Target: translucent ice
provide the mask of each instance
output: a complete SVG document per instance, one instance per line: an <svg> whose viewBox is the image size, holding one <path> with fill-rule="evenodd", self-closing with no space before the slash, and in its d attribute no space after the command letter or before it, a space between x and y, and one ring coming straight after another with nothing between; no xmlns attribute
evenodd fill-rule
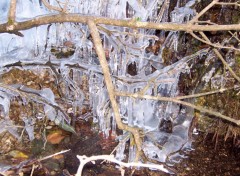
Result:
<svg viewBox="0 0 240 176"><path fill-rule="evenodd" d="M61 23L45 25L22 31L24 38L11 34L0 34L0 73L7 72L14 65L20 69L28 69L40 73L42 69L47 69L61 86L64 101L72 105L74 112L85 103L92 109L94 121L99 124L99 128L107 138L111 129L114 135L116 128L116 124L103 75L87 25L75 23ZM98 25L104 49L108 62L113 83L117 90L130 93L139 93L144 95L174 97L179 94L178 83L181 72L189 72L189 61L207 53L206 49L189 56L181 58L173 64L165 66L163 62L163 49L167 47L174 51L178 51L178 32L161 33L162 37L166 38L160 48L157 55L145 51L149 44L160 39L154 35L156 30L136 29L105 25ZM142 129L144 133L149 134L144 141L143 149L146 155L153 159L165 162L167 157L181 148L187 139L187 134L191 119L191 115L182 113L179 105L175 103L125 97L116 97L118 102L123 123ZM119 19L134 19L142 21L155 21L159 23L168 21L169 1L165 0L152 0L148 1L130 0L113 0L109 1L95 0L88 1L82 0L69 0L66 9L68 13L77 13L81 15L88 15L108 17ZM64 112L59 110L52 90L48 88L37 90L28 89L23 87L22 90L39 95L43 100L45 116L58 124L71 119L66 119ZM41 1L34 0L17 0L17 21L24 21L39 16L59 13L46 8ZM197 13L191 7L196 1L192 0L182 7L177 4L176 8L171 12L170 22L179 23L185 23ZM0 0L0 23L6 22L10 0ZM119 136L120 144L116 156L120 161L125 158L126 138ZM9 100L4 91L0 96L2 100L0 104L5 114L9 111ZM136 153L136 146L130 146L129 161L133 161ZM171 128L162 132L159 124L163 121L169 122ZM65 7L62 1L48 0L50 4L59 8ZM70 57L63 51L68 51L69 47L66 43L71 43L73 53ZM32 134L31 122L25 121L28 134ZM86 80L85 90L82 85L84 74L87 78ZM11 133L18 137L16 128L12 128ZM211 80L212 74L204 78L206 82ZM12 124L10 120L4 121L5 125ZM37 98L32 98L38 102ZM34 136L29 136L31 140Z"/></svg>

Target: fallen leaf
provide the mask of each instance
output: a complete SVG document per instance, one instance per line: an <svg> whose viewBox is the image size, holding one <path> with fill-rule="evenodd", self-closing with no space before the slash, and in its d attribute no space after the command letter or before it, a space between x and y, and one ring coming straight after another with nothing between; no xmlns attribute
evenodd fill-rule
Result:
<svg viewBox="0 0 240 176"><path fill-rule="evenodd" d="M60 130L55 130L57 131L54 131L47 135L47 141L52 144L59 144L65 137L66 136L62 134L64 133Z"/></svg>
<svg viewBox="0 0 240 176"><path fill-rule="evenodd" d="M14 151L9 151L11 152L7 153L15 159L27 159L30 157L28 155L21 151L17 150L12 150Z"/></svg>

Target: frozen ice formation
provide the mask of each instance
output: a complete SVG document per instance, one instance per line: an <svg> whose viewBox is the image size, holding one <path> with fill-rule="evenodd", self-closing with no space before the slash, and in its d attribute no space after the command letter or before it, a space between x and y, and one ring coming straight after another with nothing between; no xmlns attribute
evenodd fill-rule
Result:
<svg viewBox="0 0 240 176"><path fill-rule="evenodd" d="M1 73L7 72L15 62L21 65L14 65L21 69L41 70L50 67L45 63L51 63L54 68L62 75L59 81L65 84L66 88L63 93L66 99L71 102L75 109L87 101L91 107L94 118L94 122L97 122L101 131L108 137L110 129L114 133L116 129L116 123L114 119L107 91L101 69L90 36L87 26L83 24L69 23L53 24L45 25L23 31L19 31L25 36L21 37L12 34L0 33L0 69ZM122 27L99 25L101 36L111 72L113 82L117 90L132 93L140 92L146 95L173 97L179 95L178 84L180 74L189 70L188 62L193 59L207 53L207 50L202 50L192 55L181 58L172 65L164 66L162 52L164 48L170 48L177 51L178 45L178 32L170 31L160 48L158 54L146 53L145 48L156 41L156 36L153 38L154 30L139 29L135 31L132 29ZM118 97L117 100L119 104L122 120L125 124L138 127L142 129L146 135L144 139L143 150L148 157L163 162L176 151L181 150L184 145L188 143L188 130L192 117L191 110L186 108L184 113L178 104L170 102L164 102L145 99L135 99L128 97ZM68 13L78 13L81 15L88 15L101 16L119 19L127 19L136 18L143 21L148 21L167 22L168 10L168 6L163 6L164 3L168 4L168 0L152 0L148 1L130 0L106 0L108 1L94 0L89 1L81 0L77 1L73 0L69 0L67 8ZM24 21L38 16L55 14L56 12L48 10L40 1L24 0L17 0L17 21ZM183 7L176 6L171 15L171 22L178 23L184 23L190 19L195 15L195 11L191 7L196 1L191 0ZM51 105L45 104L44 110L49 119L56 121L56 116L58 115L57 123L61 123L64 119L64 114L59 114ZM0 0L0 23L7 22L7 13L9 6L9 0ZM0 88L1 104L4 114L7 115L9 110L9 99L4 92ZM49 89L36 92L55 106L55 98L53 92ZM118 136L121 144L117 150L117 158L121 160L125 158L124 154L127 132L125 137ZM87 96L80 87L83 82L83 76L86 76L88 81L88 92ZM31 134L33 130L31 127L32 122L24 119L28 133ZM69 42L74 52L70 56L65 56L62 52L69 49ZM131 147L129 157L131 162L135 155L136 148ZM49 0L49 4L57 6L64 5L54 0ZM1 120L1 125L13 123L9 119ZM53 53L53 49L58 51L62 56ZM17 137L16 128L11 131ZM162 10L162 17L158 12ZM211 78L206 77L206 82ZM165 36L164 31L160 35ZM34 138L29 134L30 139Z"/></svg>

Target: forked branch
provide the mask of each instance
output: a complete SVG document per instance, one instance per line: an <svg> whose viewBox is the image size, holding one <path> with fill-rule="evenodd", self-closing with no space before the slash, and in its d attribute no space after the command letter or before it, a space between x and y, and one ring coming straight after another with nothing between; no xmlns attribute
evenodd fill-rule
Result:
<svg viewBox="0 0 240 176"><path fill-rule="evenodd" d="M93 20L89 20L87 23L92 37L93 38L93 42L95 46L95 49L99 59L101 67L103 72L104 78L108 92L112 107L114 115L117 125L119 129L128 131L132 133L134 137L135 142L137 147L138 152L136 157L136 161L140 160L139 159L142 146L142 140L140 136L140 133L138 128L131 127L123 123L122 124L121 117L119 110L119 107L115 97L115 90L114 85L113 85L107 60L106 59L104 48L103 49L102 42L96 25Z"/></svg>

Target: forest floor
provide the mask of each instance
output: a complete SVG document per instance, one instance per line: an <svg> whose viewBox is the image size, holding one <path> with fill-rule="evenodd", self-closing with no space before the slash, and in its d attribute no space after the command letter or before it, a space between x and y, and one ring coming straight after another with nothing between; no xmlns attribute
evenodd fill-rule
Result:
<svg viewBox="0 0 240 176"><path fill-rule="evenodd" d="M45 150L41 149L43 148L44 141L40 139L34 139L29 146L25 146L25 152L19 153L11 156L8 154L1 157L0 163L6 163L7 159L9 164L16 164L22 162L21 168L6 172L10 175L16 175L18 171L20 175L31 175L31 171L35 175L49 175L70 176L76 173L79 163L79 162L75 155L86 155L88 156L106 154L110 154L117 144L117 143L113 137L104 138L102 134L92 130L92 123L87 121L80 121L76 123L77 129L77 135L66 133L58 129L55 129L54 135L45 145ZM232 148L232 143L229 139L227 142L219 141L217 145L212 140L212 136L208 135L207 137L200 133L200 134L194 136L193 149L191 152L185 153L185 158L180 163L176 164L172 167L176 174L168 174L157 171L153 171L146 169L135 170L132 175L135 176L169 176L173 175L186 176L192 175L197 176L213 176L218 175L225 176L237 176L240 172L240 148ZM87 164L84 169L83 176L110 176L114 175L116 176L121 175L119 169L113 164L99 161L94 164ZM70 151L48 159L37 162L36 159L53 154L67 149L71 149ZM132 170L126 169L125 175L131 175ZM60 135L62 137L62 141L57 142ZM1 146L5 145L2 140ZM25 155L30 157L24 157ZM13 153L12 151L8 153Z"/></svg>

